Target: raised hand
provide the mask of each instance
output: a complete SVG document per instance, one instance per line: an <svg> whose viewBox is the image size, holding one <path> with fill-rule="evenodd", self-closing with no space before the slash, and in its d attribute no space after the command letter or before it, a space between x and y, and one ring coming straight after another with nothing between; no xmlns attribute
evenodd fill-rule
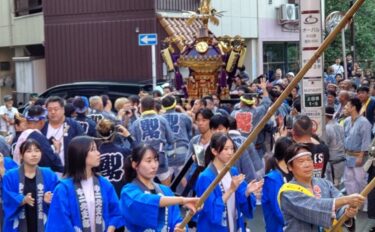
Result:
<svg viewBox="0 0 375 232"><path fill-rule="evenodd" d="M267 83L266 78L260 78L260 83L257 85L263 90L265 90L267 87Z"/></svg>
<svg viewBox="0 0 375 232"><path fill-rule="evenodd" d="M118 134L119 133L125 137L127 137L131 134L130 133L123 125L117 125L116 128L118 130Z"/></svg>
<svg viewBox="0 0 375 232"><path fill-rule="evenodd" d="M244 181L245 177L245 175L241 174L237 176L232 176L232 180L231 182L230 189L234 192L236 191L240 184Z"/></svg>
<svg viewBox="0 0 375 232"><path fill-rule="evenodd" d="M264 182L263 178L262 180L259 181L253 180L247 185L246 194L246 196L248 196L252 193L259 193L262 189Z"/></svg>

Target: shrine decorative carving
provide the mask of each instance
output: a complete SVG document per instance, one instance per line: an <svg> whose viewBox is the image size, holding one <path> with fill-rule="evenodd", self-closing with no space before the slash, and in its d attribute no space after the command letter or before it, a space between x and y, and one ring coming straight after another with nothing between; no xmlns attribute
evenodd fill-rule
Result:
<svg viewBox="0 0 375 232"><path fill-rule="evenodd" d="M211 0L201 0L200 5L196 12L187 11L189 18L185 20L186 26L194 26L196 29L195 38L188 42L192 38L185 38L182 32L178 36L170 34L171 29L164 19L159 20L170 36L164 40L166 46L162 51L162 57L167 65L168 71L173 71L175 74L175 86L177 90L184 90L186 95L190 98L195 99L208 95L219 94L221 99L229 99L229 90L228 86L238 67L244 66L244 60L246 53L246 48L244 39L239 36L231 37L230 36L216 37L208 30L208 23L210 22L215 25L219 25L219 17L223 16L223 12L217 12L211 5ZM191 74L187 77L182 77L178 68L183 67L189 68Z"/></svg>

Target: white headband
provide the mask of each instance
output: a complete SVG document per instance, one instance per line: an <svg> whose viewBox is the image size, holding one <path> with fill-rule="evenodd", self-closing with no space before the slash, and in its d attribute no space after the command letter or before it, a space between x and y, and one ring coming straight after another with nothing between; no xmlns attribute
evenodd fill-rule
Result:
<svg viewBox="0 0 375 232"><path fill-rule="evenodd" d="M312 153L307 151L305 152L303 152L299 153L295 156L289 160L287 164L291 163L292 161L303 156L307 155L312 156Z"/></svg>

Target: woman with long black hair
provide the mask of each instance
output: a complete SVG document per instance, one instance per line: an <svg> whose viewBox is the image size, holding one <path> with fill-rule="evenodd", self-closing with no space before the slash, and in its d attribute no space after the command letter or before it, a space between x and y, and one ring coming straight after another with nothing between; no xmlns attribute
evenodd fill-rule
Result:
<svg viewBox="0 0 375 232"><path fill-rule="evenodd" d="M97 232L101 231L112 232L123 225L123 221L120 212L117 195L111 183L103 177L97 175L95 168L99 167L100 161L100 155L93 138L86 136L78 136L73 139L68 147L68 155L64 173L64 177L56 188L54 194L49 213L49 219L47 223L46 231L56 232L54 231L65 232L77 231L90 232Z"/></svg>
<svg viewBox="0 0 375 232"><path fill-rule="evenodd" d="M172 191L166 186L153 182L157 172L159 164L157 151L148 145L140 145L132 150L132 154L128 158L125 165L125 180L127 184L122 188L120 204L121 206L121 211L125 219L125 226L128 231L157 231L155 232L183 231L178 228L178 224L182 221L179 205L182 205L195 212L195 205L199 198L175 197Z"/></svg>
<svg viewBox="0 0 375 232"><path fill-rule="evenodd" d="M266 175L264 179L264 183L262 195L262 203L263 213L265 221L266 231L269 232L282 232L284 225L284 220L279 206L277 200L278 193L282 185L286 183L292 179L293 175L289 172L286 164L284 160L287 148L293 144L292 138L288 137L281 137L276 140L274 152L273 156L266 161Z"/></svg>
<svg viewBox="0 0 375 232"><path fill-rule="evenodd" d="M198 214L197 227L197 231L213 231L217 232L232 231L245 231L245 226L244 217L252 218L256 202L254 192L259 192L263 185L262 181L257 182L254 180L247 185L245 181L245 175L239 174L236 168L232 167L225 175L219 184L205 201L202 211ZM235 148L235 144L228 134L222 133L214 133L211 139L210 144L206 151L206 163L207 167L199 176L196 186L197 196L201 196L219 173L234 155Z"/></svg>

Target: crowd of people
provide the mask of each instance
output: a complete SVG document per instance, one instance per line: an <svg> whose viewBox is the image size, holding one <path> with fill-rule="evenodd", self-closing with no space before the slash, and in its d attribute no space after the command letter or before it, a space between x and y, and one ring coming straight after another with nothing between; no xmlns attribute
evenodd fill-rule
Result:
<svg viewBox="0 0 375 232"><path fill-rule="evenodd" d="M182 231L194 228L198 231L248 231L246 224L253 216L257 205L262 204L266 231L320 231L333 225L343 214L350 218L344 225L354 232L355 226L355 216L359 210L367 212L369 218L375 218L375 195L373 190L367 199L358 194L373 177L375 172L374 159L368 153L375 130L375 99L371 95L371 80L360 78L340 79L338 71L334 79L325 77L325 96L326 136L320 137L315 134L312 121L308 116L301 114L300 90L297 85L252 144L247 147L242 155L214 189L200 209L196 205L200 197L229 161L270 107L294 77L293 73L282 74L281 70L276 70L277 77L267 83L265 76L260 76L250 83L244 72L234 78L231 91L239 96L239 102L235 105L222 103L217 95L210 95L193 101L183 100L174 94L172 86L164 86L163 92L157 91L117 99L112 103L107 95L86 97L80 96L65 100L54 95L46 99L34 98L24 112L20 113L13 106L13 98L8 95L4 97L4 106L0 106L0 151L1 199L0 222L4 231L123 231ZM182 214L187 210L195 214L188 228L181 228ZM185 171L177 186L173 187L176 178Z"/></svg>

